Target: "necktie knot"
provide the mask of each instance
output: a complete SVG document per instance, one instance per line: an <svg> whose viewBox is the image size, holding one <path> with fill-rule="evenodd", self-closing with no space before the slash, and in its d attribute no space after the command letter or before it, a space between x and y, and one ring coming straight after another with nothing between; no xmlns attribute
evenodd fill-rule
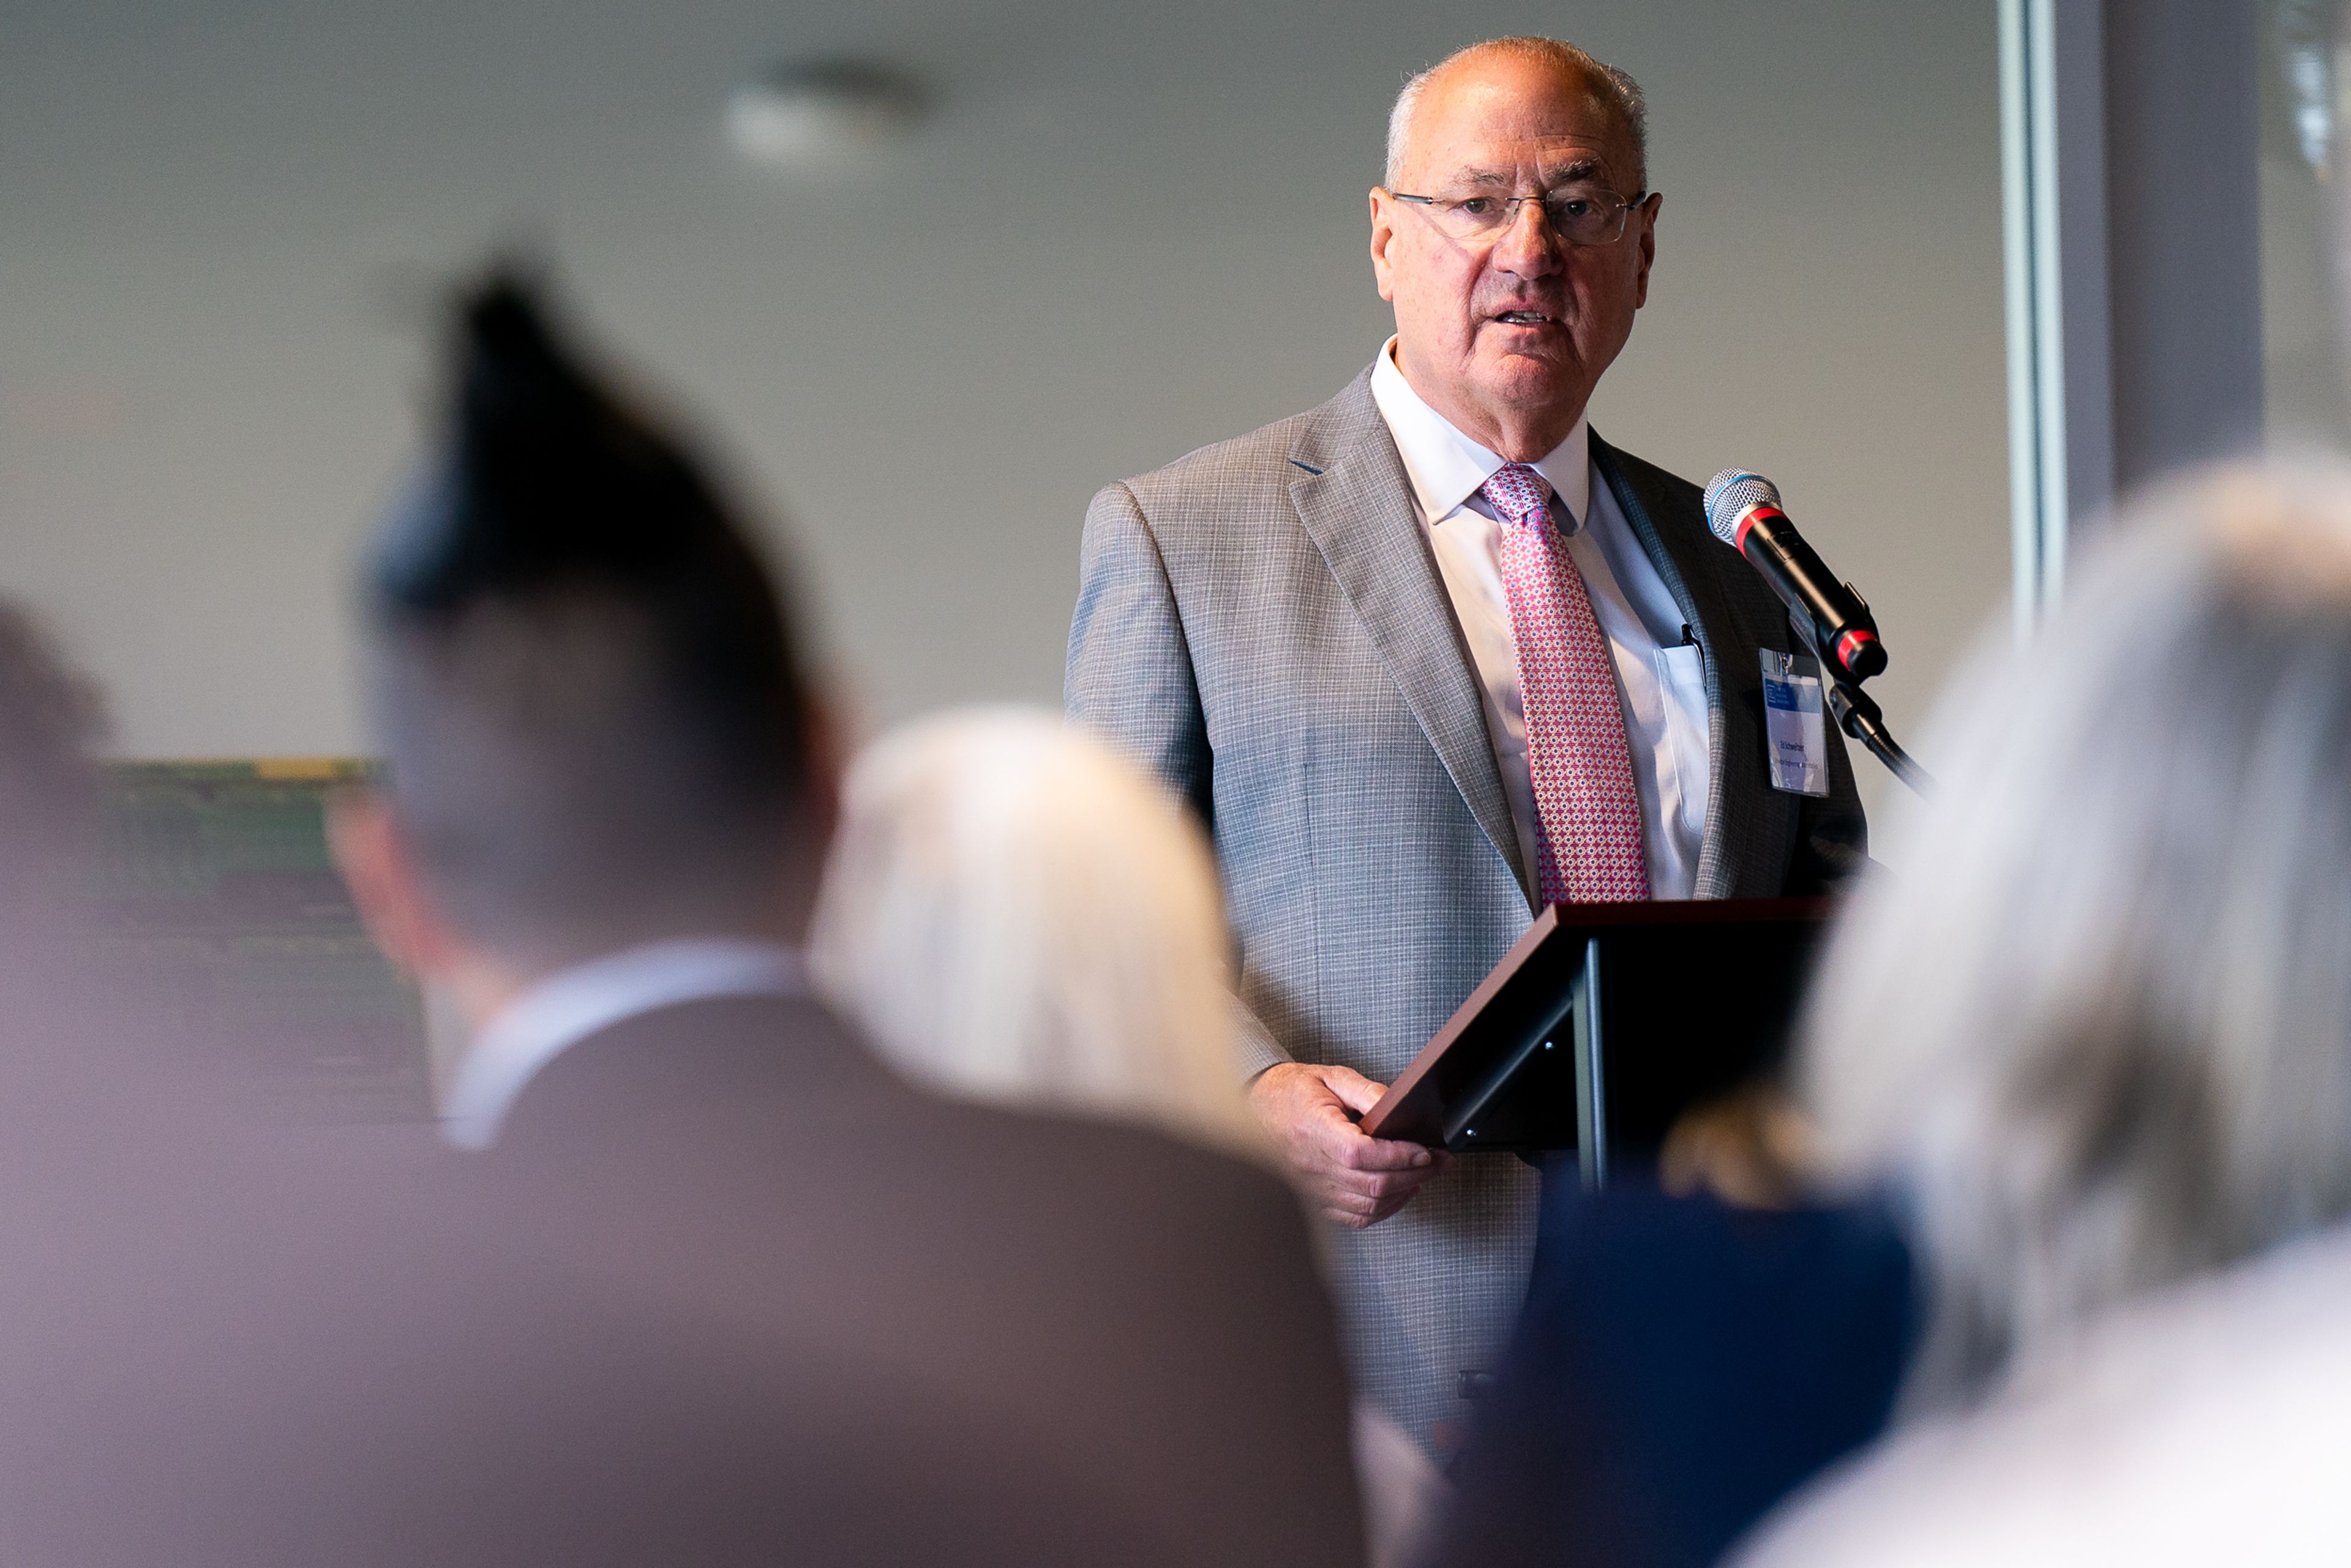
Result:
<svg viewBox="0 0 2351 1568"><path fill-rule="evenodd" d="M1525 464L1508 464L1497 471L1479 488L1500 517L1507 524L1541 526L1550 520L1551 486L1536 469Z"/></svg>

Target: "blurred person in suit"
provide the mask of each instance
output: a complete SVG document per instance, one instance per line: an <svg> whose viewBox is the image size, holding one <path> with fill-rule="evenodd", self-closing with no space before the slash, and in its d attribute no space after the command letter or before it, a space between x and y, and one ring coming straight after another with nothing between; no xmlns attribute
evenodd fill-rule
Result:
<svg viewBox="0 0 2351 1568"><path fill-rule="evenodd" d="M2329 463L2220 470L2180 484L2126 510L2110 548L2028 648L1981 655L1956 682L1931 741L1942 786L1904 837L1903 873L1857 899L1822 974L1804 1069L1827 1159L1852 1182L1890 1181L1911 1220L1928 1297L1924 1337L1896 1437L1771 1524L1745 1560L1759 1563L2339 1562L2351 1521L2340 1500L2351 1351L2340 1287L2351 1243L2351 466Z"/></svg>
<svg viewBox="0 0 2351 1568"><path fill-rule="evenodd" d="M1197 825L1136 765L1053 714L998 707L955 712L909 725L872 744L851 766L842 791L841 820L811 931L814 978L902 1072L951 1094L1151 1125L1280 1168L1240 1090L1228 933L1213 860ZM1371 1406L1358 1405L1354 1443L1374 1565L1408 1562L1445 1489L1433 1465L1409 1437Z"/></svg>
<svg viewBox="0 0 2351 1568"><path fill-rule="evenodd" d="M1646 187L1645 104L1630 76L1557 40L1511 37L1468 47L1407 81L1391 113L1384 180L1369 193L1372 272L1396 325L1365 371L1322 406L1101 490L1088 511L1067 666L1066 707L1145 762L1211 832L1238 935L1252 1106L1342 1236L1338 1281L1357 1384L1425 1443L1446 1448L1469 1410L1460 1389L1491 1371L1524 1296L1536 1229L1536 1173L1502 1156L1458 1159L1362 1134L1355 1123L1548 903L1815 894L1862 862L1865 830L1842 740L1828 734L1817 797L1772 788L1761 727L1761 651L1797 652L1787 613L1754 572L1707 533L1699 487L1610 445L1588 423L1586 404L1645 305L1661 198Z"/></svg>
<svg viewBox="0 0 2351 1568"><path fill-rule="evenodd" d="M552 1207L531 1185L484 1183L444 1148L298 1131L239 1113L235 1092L178 1070L167 1036L186 998L92 927L85 897L101 875L100 698L14 603L0 601L0 1559L29 1568L277 1563L501 1565L521 1563L1191 1563L1197 1553L1163 1548L1168 1513L1071 1461L1061 1431L840 1342L799 1341L591 1213Z"/></svg>
<svg viewBox="0 0 2351 1568"><path fill-rule="evenodd" d="M1716 1129L1725 1197L1676 1179L1670 1160L1656 1182L1638 1176L1587 1195L1573 1164L1549 1171L1530 1299L1454 1472L1458 1490L1431 1562L1486 1568L1705 1568L1795 1488L1882 1432L1895 1402L1911 1342L1912 1270L1905 1241L1882 1205L1829 1202L1803 1192L1799 1173L1775 1168L1761 1141Z"/></svg>
<svg viewBox="0 0 2351 1568"><path fill-rule="evenodd" d="M994 1499L962 1554L1096 1560L1102 1520L1129 1521L1152 1552L1178 1561L1348 1563L1361 1560L1343 1378L1327 1300L1292 1197L1265 1170L1134 1127L1036 1117L946 1101L897 1079L808 989L798 951L833 821L833 785L818 702L770 575L698 465L559 341L528 287L494 277L462 306L444 446L392 517L367 580L371 701L388 764L383 786L341 803L333 841L363 914L391 956L450 1000L475 1034L453 1086L445 1127L516 1245L611 1302L658 1287L747 1357L730 1406L813 1441L864 1408L917 1417L906 1447L910 1485ZM789 1518L776 1512L774 1549L789 1556Z"/></svg>

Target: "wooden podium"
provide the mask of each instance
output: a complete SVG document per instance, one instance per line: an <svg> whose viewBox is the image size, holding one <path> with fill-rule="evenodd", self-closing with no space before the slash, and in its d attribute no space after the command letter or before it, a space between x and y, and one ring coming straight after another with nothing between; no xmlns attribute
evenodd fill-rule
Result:
<svg viewBox="0 0 2351 1568"><path fill-rule="evenodd" d="M1575 1153L1587 1188L1606 1184L1612 1148L1629 1155L1652 1155L1678 1114L1779 1065L1835 899L1820 898L1552 905L1545 910L1360 1123L1365 1133L1458 1152Z"/></svg>

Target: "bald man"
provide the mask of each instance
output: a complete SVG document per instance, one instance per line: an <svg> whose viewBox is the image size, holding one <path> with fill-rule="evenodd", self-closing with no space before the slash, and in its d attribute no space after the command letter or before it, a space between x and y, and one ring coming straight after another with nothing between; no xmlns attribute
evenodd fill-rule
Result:
<svg viewBox="0 0 2351 1568"><path fill-rule="evenodd" d="M1561 41L1510 37L1468 47L1407 82L1392 112L1384 183L1369 192L1372 271L1396 328L1369 367L1324 405L1100 491L1089 510L1067 670L1068 708L1143 757L1212 829L1239 939L1252 1103L1340 1239L1339 1288L1358 1386L1436 1449L1457 1435L1472 1376L1489 1369L1524 1292L1534 1230L1535 1173L1510 1156L1461 1156L1365 1136L1354 1124L1548 903L1818 893L1860 863L1866 836L1847 758L1831 728L1823 795L1774 789L1764 734L1761 652L1801 653L1784 611L1747 565L1707 533L1698 487L1609 445L1586 423L1587 403L1646 303L1661 198L1646 188L1645 105L1631 78Z"/></svg>

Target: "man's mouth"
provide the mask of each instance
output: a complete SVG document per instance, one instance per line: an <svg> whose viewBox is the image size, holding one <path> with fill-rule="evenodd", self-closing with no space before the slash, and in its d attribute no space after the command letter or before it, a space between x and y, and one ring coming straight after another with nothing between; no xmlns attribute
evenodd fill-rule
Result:
<svg viewBox="0 0 2351 1568"><path fill-rule="evenodd" d="M1510 310L1499 314L1495 319L1501 323L1517 326L1539 326L1555 324L1556 319L1549 314L1534 310Z"/></svg>

